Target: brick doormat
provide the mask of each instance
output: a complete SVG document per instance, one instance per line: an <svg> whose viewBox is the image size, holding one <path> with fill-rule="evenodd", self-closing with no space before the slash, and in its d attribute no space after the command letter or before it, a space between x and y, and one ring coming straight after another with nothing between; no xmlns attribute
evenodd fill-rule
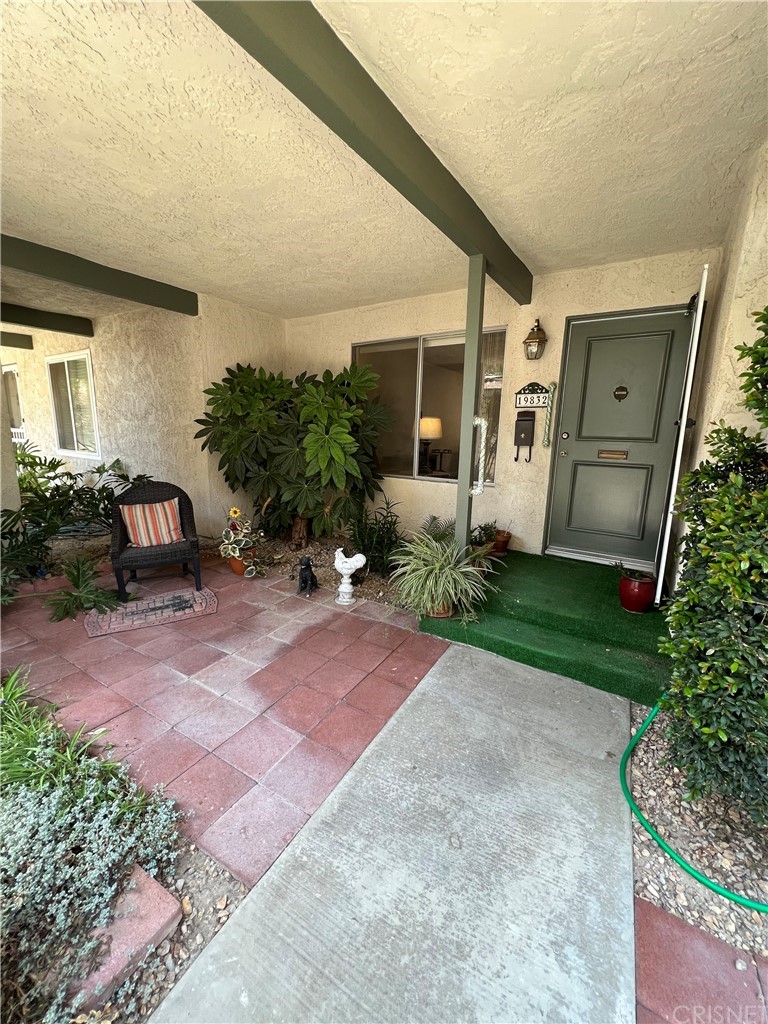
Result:
<svg viewBox="0 0 768 1024"><path fill-rule="evenodd" d="M215 613L217 609L217 598L211 590L205 587L198 591L190 588L163 594L128 603L113 611L102 613L92 610L85 616L84 623L86 633L92 637L170 623L195 616L200 616Z"/></svg>

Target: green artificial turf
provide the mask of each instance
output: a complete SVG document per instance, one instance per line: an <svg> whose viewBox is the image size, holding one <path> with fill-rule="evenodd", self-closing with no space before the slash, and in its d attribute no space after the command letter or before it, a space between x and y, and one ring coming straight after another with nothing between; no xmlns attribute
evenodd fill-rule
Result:
<svg viewBox="0 0 768 1024"><path fill-rule="evenodd" d="M465 626L457 619L421 619L422 631L481 648L529 665L555 672L646 705L652 705L665 690L670 676L671 661L658 653L658 639L667 632L664 617L657 611L636 616L621 609L618 594L618 571L610 567L566 559L509 552L492 581L499 588L478 611L478 622Z"/></svg>

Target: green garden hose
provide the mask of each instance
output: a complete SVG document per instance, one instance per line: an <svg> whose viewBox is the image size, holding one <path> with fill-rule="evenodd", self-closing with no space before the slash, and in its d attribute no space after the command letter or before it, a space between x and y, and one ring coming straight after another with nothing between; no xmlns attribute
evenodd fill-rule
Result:
<svg viewBox="0 0 768 1024"><path fill-rule="evenodd" d="M642 826L661 848L668 855L684 870L702 884L719 895L749 909L768 914L768 905L729 891L708 878L687 862L665 842L640 811L633 798L626 780L626 768L635 747L659 711L661 706L657 703L636 733L625 750L620 763L620 781L624 795L632 811Z"/></svg>

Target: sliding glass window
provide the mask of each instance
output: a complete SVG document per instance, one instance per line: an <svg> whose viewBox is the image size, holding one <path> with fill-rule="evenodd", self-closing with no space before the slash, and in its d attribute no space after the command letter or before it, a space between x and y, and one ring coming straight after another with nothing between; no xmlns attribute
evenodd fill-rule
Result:
<svg viewBox="0 0 768 1024"><path fill-rule="evenodd" d="M87 351L47 358L50 391L57 437L58 450L62 453L82 457L99 457L99 449L90 354Z"/></svg>
<svg viewBox="0 0 768 1024"><path fill-rule="evenodd" d="M376 393L388 408L392 419L392 429L381 436L378 449L378 471L383 475L455 480L458 472L464 356L464 334L449 334L406 338L393 341L365 343L353 347L353 360L359 364L370 364L380 377ZM488 420L488 436L485 479L490 482L494 480L500 416L500 404L503 373L505 330L484 332L482 343L481 370L476 408L478 414ZM476 477L478 453L476 441L475 472Z"/></svg>

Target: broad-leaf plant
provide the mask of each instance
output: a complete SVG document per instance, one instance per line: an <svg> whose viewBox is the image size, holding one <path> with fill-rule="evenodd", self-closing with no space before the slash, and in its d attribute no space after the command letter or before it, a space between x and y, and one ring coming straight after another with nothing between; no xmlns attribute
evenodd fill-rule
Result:
<svg viewBox="0 0 768 1024"><path fill-rule="evenodd" d="M668 734L675 763L684 770L690 800L713 791L740 802L757 822L768 821L768 447L762 433L729 427L723 421L706 437L711 457L681 480L677 511L688 527L682 548L683 572L666 616L671 638L660 646L673 660L672 681L663 703L671 718ZM737 348L749 368L741 375L747 405L764 431L768 429L768 308L755 315L759 336L755 343Z"/></svg>
<svg viewBox="0 0 768 1024"><path fill-rule="evenodd" d="M227 369L225 379L206 388L207 409L195 438L202 438L202 448L219 454L219 468L232 491L245 490L261 514L261 526L274 536L294 526L294 520L308 520L314 536L329 534L354 518L368 497L372 499L379 488L375 466L375 451L379 433L389 426L389 417L377 397L370 397L379 379L369 366L352 365L335 374L328 369L320 376L303 373L293 379L240 363Z"/></svg>

